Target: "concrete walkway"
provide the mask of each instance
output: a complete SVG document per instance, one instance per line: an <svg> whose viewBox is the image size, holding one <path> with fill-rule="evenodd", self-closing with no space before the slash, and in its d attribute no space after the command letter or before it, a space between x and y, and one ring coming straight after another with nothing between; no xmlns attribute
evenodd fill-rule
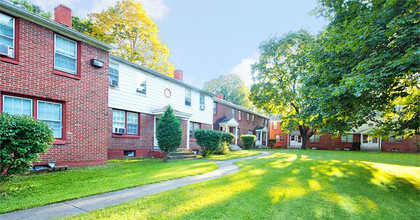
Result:
<svg viewBox="0 0 420 220"><path fill-rule="evenodd" d="M166 191L188 185L197 183L202 181L214 179L239 171L239 167L234 164L234 162L252 159L269 155L271 154L267 152L262 152L262 154L248 157L222 161L215 161L220 166L217 170L207 173L199 175L181 178L158 183L130 188L82 198L29 209L3 214L0 215L1 220L34 219L38 220L49 219L72 216L116 205L149 195L160 193Z"/></svg>

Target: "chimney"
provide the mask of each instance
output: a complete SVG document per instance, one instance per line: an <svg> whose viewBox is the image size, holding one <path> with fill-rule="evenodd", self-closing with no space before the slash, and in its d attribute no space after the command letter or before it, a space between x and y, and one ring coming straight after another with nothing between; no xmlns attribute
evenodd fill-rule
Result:
<svg viewBox="0 0 420 220"><path fill-rule="evenodd" d="M180 81L183 81L183 71L181 70L175 70L174 73L174 78Z"/></svg>
<svg viewBox="0 0 420 220"><path fill-rule="evenodd" d="M72 27L72 13L71 9L61 4L55 8L54 11L54 18L55 22L62 24L70 28Z"/></svg>
<svg viewBox="0 0 420 220"><path fill-rule="evenodd" d="M221 94L219 94L215 96L218 97L216 98L223 100L224 98L225 97Z"/></svg>

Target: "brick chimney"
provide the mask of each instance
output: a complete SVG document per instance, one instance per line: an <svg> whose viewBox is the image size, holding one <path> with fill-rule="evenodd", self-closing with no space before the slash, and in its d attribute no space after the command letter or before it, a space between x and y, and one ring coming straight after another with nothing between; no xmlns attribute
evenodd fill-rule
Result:
<svg viewBox="0 0 420 220"><path fill-rule="evenodd" d="M224 98L225 97L221 94L219 94L215 96L218 97L216 98L223 100Z"/></svg>
<svg viewBox="0 0 420 220"><path fill-rule="evenodd" d="M180 81L183 81L183 71L181 70L175 70L174 73L174 78Z"/></svg>
<svg viewBox="0 0 420 220"><path fill-rule="evenodd" d="M70 28L72 27L72 10L69 8L61 4L55 8L54 11L54 18L55 22L62 24Z"/></svg>

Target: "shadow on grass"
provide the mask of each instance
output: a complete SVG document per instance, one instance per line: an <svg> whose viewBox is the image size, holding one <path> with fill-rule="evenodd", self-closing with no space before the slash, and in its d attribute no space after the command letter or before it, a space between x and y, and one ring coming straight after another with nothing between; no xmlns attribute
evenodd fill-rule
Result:
<svg viewBox="0 0 420 220"><path fill-rule="evenodd" d="M143 198L111 208L99 210L77 218L84 219L187 219L324 219L417 219L420 214L420 168L382 163L366 162L347 159L343 160L339 156L329 155L325 158L317 154L311 155L288 152L280 152L270 156L251 160L238 162L242 171L214 180L204 182Z"/></svg>

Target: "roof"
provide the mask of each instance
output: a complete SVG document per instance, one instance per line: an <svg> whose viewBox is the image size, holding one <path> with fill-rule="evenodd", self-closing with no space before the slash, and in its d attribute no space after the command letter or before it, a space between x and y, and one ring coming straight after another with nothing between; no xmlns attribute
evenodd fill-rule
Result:
<svg viewBox="0 0 420 220"><path fill-rule="evenodd" d="M247 108L240 106L228 101L218 98L214 95L214 100L215 102L224 104L234 108L237 109L248 112L255 115L262 117L266 119L269 119L269 117L265 115L258 113Z"/></svg>
<svg viewBox="0 0 420 220"><path fill-rule="evenodd" d="M134 68L139 69L152 75L159 77L177 84L188 88L192 90L194 90L200 93L202 93L212 97L215 95L213 94L208 92L188 84L182 81L180 81L176 79L157 72L148 68L144 67L140 65L129 61L120 57L110 54L110 58L119 62L121 62Z"/></svg>
<svg viewBox="0 0 420 220"><path fill-rule="evenodd" d="M0 0L0 10L8 13L15 16L23 18L37 24L48 28L52 30L57 33L61 34L70 38L87 43L91 45L107 51L108 51L114 48L110 45L77 31L70 28L66 26L38 15L34 13L30 12L23 8L14 5L5 1Z"/></svg>

